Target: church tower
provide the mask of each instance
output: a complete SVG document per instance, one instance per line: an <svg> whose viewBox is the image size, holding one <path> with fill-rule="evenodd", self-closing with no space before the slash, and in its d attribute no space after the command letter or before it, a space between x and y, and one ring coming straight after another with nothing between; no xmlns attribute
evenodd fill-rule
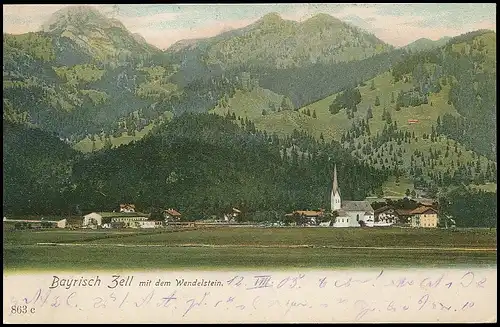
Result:
<svg viewBox="0 0 500 327"><path fill-rule="evenodd" d="M331 195L331 210L332 212L340 209L341 207L341 199L340 190L338 186L336 164L334 167L334 174L333 185Z"/></svg>

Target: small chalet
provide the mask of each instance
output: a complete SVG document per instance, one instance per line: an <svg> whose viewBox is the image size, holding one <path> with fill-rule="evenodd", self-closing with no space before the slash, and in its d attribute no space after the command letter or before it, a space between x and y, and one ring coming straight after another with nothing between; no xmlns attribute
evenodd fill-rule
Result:
<svg viewBox="0 0 500 327"><path fill-rule="evenodd" d="M119 212L127 213L131 213L136 212L136 209L134 204L120 204L120 210Z"/></svg>
<svg viewBox="0 0 500 327"><path fill-rule="evenodd" d="M241 211L240 210L236 208L232 208L231 212L229 213L224 214L224 221L229 222L231 222L235 220L241 213Z"/></svg>
<svg viewBox="0 0 500 327"><path fill-rule="evenodd" d="M170 208L165 210L164 209L163 215L166 221L179 221L181 218L181 214L177 211L174 209Z"/></svg>
<svg viewBox="0 0 500 327"><path fill-rule="evenodd" d="M374 210L375 219L375 223L384 224L393 224L398 222L399 218L399 216L396 210L390 206L384 206L376 210Z"/></svg>

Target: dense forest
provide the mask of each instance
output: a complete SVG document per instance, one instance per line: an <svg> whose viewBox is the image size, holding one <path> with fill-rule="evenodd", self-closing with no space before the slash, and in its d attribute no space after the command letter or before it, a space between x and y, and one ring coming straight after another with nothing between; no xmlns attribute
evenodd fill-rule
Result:
<svg viewBox="0 0 500 327"><path fill-rule="evenodd" d="M247 212L259 211L327 208L334 162L337 165L345 198L364 199L369 191L379 187L387 177L388 172L373 169L361 164L344 152L339 144L319 142L310 136L297 133L286 139L280 139L274 135L258 132L250 121L237 122L232 119L210 114L184 114L159 127L152 133L134 144L100 152L75 164L73 174L76 183L75 198L79 199L80 207L90 210L112 208L121 202L133 202L143 208L177 207L189 217L197 218L213 214L219 214L235 206Z"/></svg>
<svg viewBox="0 0 500 327"><path fill-rule="evenodd" d="M30 129L5 123L11 136L3 140L9 155L4 158L4 164L9 168L4 171L4 210L8 213L63 213L78 207L84 210L110 210L123 202L133 202L148 212L153 208L176 207L183 211L188 217L199 218L223 212L232 206L236 206L247 212L273 210L313 209L328 208L333 166L337 163L343 196L354 199L364 199L369 191L379 187L387 179L388 172L373 169L360 164L342 150L339 144L318 142L309 136L298 133L287 139L280 139L274 135L258 132L250 121L237 122L232 119L210 114L184 114L164 125L142 140L132 144L91 154L86 157L78 156L57 138L35 129ZM37 181L35 176L47 176Z"/></svg>

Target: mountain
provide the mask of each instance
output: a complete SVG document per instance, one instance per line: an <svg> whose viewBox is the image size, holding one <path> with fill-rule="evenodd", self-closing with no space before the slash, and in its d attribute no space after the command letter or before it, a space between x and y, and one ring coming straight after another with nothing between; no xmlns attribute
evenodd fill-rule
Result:
<svg viewBox="0 0 500 327"><path fill-rule="evenodd" d="M16 35L4 34L3 41L4 48L3 89L4 119L30 124L50 132L56 132L63 138L73 142L83 139L86 135L102 133L108 135L125 133L132 128L140 130L154 120L160 118L167 109L159 97L166 101L173 95L179 92L175 84L169 82L169 77L177 68L169 64L162 52L131 33L118 21L107 18L92 7L73 6L57 11L43 27L43 31ZM135 120L126 127L126 121L131 119ZM140 118L138 112L143 113Z"/></svg>
<svg viewBox="0 0 500 327"><path fill-rule="evenodd" d="M160 50L148 44L142 37L138 37L127 30L123 24L117 20L108 18L97 10L89 6L68 6L54 13L51 17L42 27L42 31L51 35L65 37L71 40L89 53L92 57L103 60L128 56L151 55L159 52Z"/></svg>
<svg viewBox="0 0 500 327"><path fill-rule="evenodd" d="M277 13L270 13L249 26L224 33L214 37L198 41L180 41L166 50L182 61L189 57L189 52L198 51L200 60L207 66L218 65L225 69L240 65L256 65L273 68L285 68L302 67L316 63L329 64L363 59L392 50L392 47L374 36L358 28L343 22L327 14L319 14L301 23L283 19Z"/></svg>
<svg viewBox="0 0 500 327"><path fill-rule="evenodd" d="M494 124L496 120L496 34L491 31L476 31L450 39L444 46L425 51L403 54L399 60L391 64L391 69L316 102L302 107L285 106L286 98L275 91L266 98L262 98L266 88L262 84L248 89L239 90L214 108L213 113L251 119L257 129L284 136L291 135L295 130L313 135L317 140L338 140L351 154L370 165L383 169L388 168L412 179L417 187L427 188L432 185L447 186L451 184L482 184L496 181L496 128ZM276 74L276 80L283 80L283 85L292 84L293 79L285 79ZM305 82L300 89L304 92L309 88ZM308 81L313 86L315 78ZM350 74L338 74L347 78Z"/></svg>
<svg viewBox="0 0 500 327"><path fill-rule="evenodd" d="M412 52L424 51L429 50L443 46L450 40L453 39L450 37L443 37L435 41L425 38L421 38L403 47L403 49L408 50Z"/></svg>

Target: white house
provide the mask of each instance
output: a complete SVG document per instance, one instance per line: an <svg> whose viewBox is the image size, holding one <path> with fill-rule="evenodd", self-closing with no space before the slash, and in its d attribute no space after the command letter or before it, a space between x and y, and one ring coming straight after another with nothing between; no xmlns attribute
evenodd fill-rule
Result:
<svg viewBox="0 0 500 327"><path fill-rule="evenodd" d="M156 228L161 227L161 221L148 220L138 221L139 227L140 228L147 228L145 229Z"/></svg>
<svg viewBox="0 0 500 327"><path fill-rule="evenodd" d="M102 225L102 218L103 218L101 214L96 212L92 212L84 216L83 223L82 225L85 227L100 226Z"/></svg>
<svg viewBox="0 0 500 327"><path fill-rule="evenodd" d="M83 222L83 226L89 228L95 228L103 225L103 219L107 218L108 222L105 224L111 223L112 226L114 222L115 223L123 223L123 226L126 227L139 228L140 226L139 222L146 221L150 218L148 215L142 213L130 212L131 213L123 212L93 212L84 216Z"/></svg>
<svg viewBox="0 0 500 327"><path fill-rule="evenodd" d="M334 170L334 174L333 185L331 195L331 211L336 212L337 216L332 227L361 227L362 222L366 227L373 227L374 223L374 211L371 205L368 201L342 201L341 196L340 189L338 186L336 164Z"/></svg>
<svg viewBox="0 0 500 327"><path fill-rule="evenodd" d="M376 225L385 226L389 226L398 222L399 220L399 216L396 210L393 208L389 206L384 206L374 211L376 212L375 213L375 217Z"/></svg>

